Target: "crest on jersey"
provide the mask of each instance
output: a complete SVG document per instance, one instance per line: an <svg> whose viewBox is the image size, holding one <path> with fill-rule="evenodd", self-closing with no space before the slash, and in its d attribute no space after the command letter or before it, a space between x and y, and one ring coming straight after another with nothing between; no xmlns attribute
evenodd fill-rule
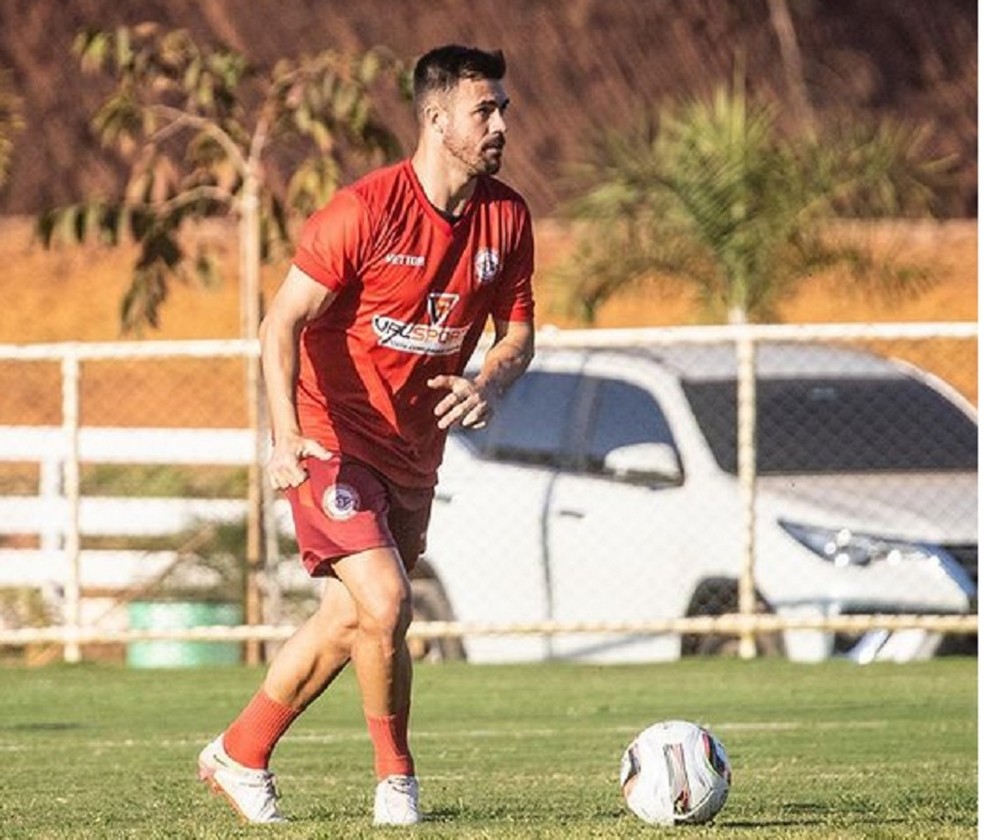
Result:
<svg viewBox="0 0 984 840"><path fill-rule="evenodd" d="M490 248L484 248L477 253L475 258L474 265L477 278L480 284L485 284L492 281L499 274L500 264L500 257L497 250Z"/></svg>
<svg viewBox="0 0 984 840"><path fill-rule="evenodd" d="M427 301L427 309L428 315L433 325L443 325L452 310L459 300L459 295L448 293L429 293Z"/></svg>
<svg viewBox="0 0 984 840"><path fill-rule="evenodd" d="M361 500L358 491L352 486L338 482L325 489L322 499L322 507L327 517L340 521L349 520L359 511Z"/></svg>

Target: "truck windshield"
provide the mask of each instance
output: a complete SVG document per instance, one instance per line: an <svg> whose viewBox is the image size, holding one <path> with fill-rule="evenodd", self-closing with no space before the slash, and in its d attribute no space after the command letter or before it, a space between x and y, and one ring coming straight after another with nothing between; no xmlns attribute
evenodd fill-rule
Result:
<svg viewBox="0 0 984 840"><path fill-rule="evenodd" d="M977 424L938 391L912 379L887 378L760 379L757 384L757 469L760 474L902 471L907 472L977 470ZM684 390L700 427L720 467L734 474L737 470L736 439L736 386L734 381L683 382Z"/></svg>

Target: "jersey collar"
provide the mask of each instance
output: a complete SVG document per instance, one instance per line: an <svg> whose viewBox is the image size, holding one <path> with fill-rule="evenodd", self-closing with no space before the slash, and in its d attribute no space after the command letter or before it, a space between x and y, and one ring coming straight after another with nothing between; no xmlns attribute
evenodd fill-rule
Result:
<svg viewBox="0 0 984 840"><path fill-rule="evenodd" d="M416 198L425 213L436 227L450 237L472 213L480 190L484 188L484 176L478 176L475 189L465 205L463 212L452 221L435 207L428 198L417 176L409 158L404 161L404 167Z"/></svg>

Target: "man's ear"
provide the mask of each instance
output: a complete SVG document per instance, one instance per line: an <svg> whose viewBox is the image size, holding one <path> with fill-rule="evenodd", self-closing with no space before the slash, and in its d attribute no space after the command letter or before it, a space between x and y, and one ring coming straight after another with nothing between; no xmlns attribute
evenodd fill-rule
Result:
<svg viewBox="0 0 984 840"><path fill-rule="evenodd" d="M430 129L439 134L443 134L447 121L447 114L446 110L433 100L424 107L423 112L424 124Z"/></svg>

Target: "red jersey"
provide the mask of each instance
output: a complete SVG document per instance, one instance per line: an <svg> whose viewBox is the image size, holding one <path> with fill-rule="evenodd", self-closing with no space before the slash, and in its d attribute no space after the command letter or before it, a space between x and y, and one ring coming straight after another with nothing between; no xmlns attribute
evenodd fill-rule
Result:
<svg viewBox="0 0 984 840"><path fill-rule="evenodd" d="M339 192L306 222L293 263L337 295L322 316L308 323L302 334L296 404L302 433L329 448L365 462L396 483L413 487L434 485L447 433L437 427L434 407L448 392L429 389L425 381L438 374L461 374L489 319L531 322L533 314L532 277L534 260L532 222L523 197L495 178L481 175L462 215L451 223L429 203L409 160L376 171Z"/></svg>

